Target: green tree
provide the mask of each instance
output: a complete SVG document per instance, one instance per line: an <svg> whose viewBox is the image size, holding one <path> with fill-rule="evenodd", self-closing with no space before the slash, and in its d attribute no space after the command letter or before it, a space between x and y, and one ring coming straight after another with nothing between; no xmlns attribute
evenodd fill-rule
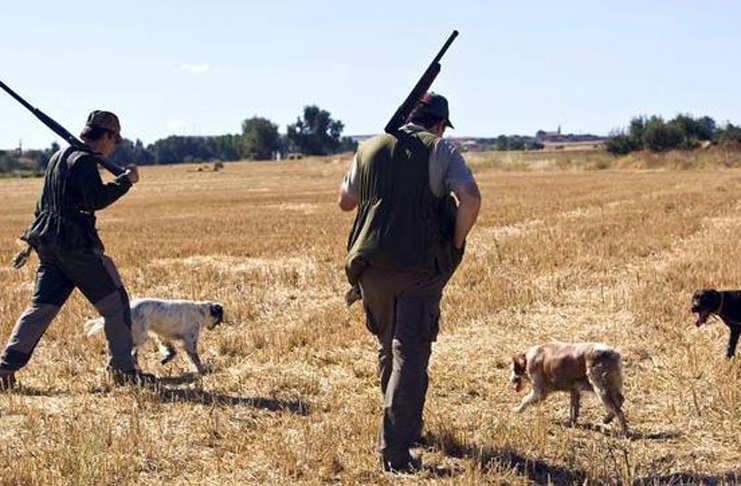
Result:
<svg viewBox="0 0 741 486"><path fill-rule="evenodd" d="M618 139L614 142L626 149L630 147L628 152L641 149L645 147L645 143L644 139L647 121L646 117L640 116L631 119L627 135L625 135L621 131L619 135L627 136L628 140Z"/></svg>
<svg viewBox="0 0 741 486"><path fill-rule="evenodd" d="M630 134L627 134L620 130L616 130L611 132L606 141L606 150L613 155L625 155L637 149L636 145L633 138Z"/></svg>
<svg viewBox="0 0 741 486"><path fill-rule="evenodd" d="M678 148L682 143L684 139L683 132L677 125L664 122L663 118L657 116L653 116L646 122L644 138L645 146L649 149L657 152L670 150Z"/></svg>
<svg viewBox="0 0 741 486"><path fill-rule="evenodd" d="M128 139L124 139L116 148L108 158L113 162L121 166L132 164L144 165L153 164L155 161L154 155L144 148L143 143L138 139L134 142Z"/></svg>
<svg viewBox="0 0 741 486"><path fill-rule="evenodd" d="M736 126L731 123L727 123L727 125L723 128L718 130L718 137L719 141L723 144L735 143L736 144L741 144L741 126Z"/></svg>
<svg viewBox="0 0 741 486"><path fill-rule="evenodd" d="M520 136L515 135L508 138L508 150L512 150L517 151L524 150L527 148L524 140Z"/></svg>
<svg viewBox="0 0 741 486"><path fill-rule="evenodd" d="M714 120L707 116L697 119L687 114L679 114L670 123L678 128L682 131L684 139L683 145L685 145L689 148L694 145L699 145L699 141L708 141L714 138L716 130L716 125Z"/></svg>
<svg viewBox="0 0 741 486"><path fill-rule="evenodd" d="M700 128L700 132L701 136L700 140L713 140L717 137L718 128L716 123L714 119L708 116L702 116L698 121Z"/></svg>
<svg viewBox="0 0 741 486"><path fill-rule="evenodd" d="M340 145L337 150L337 152L352 152L356 151L358 146L358 142L357 142L350 137L345 136L340 139Z"/></svg>
<svg viewBox="0 0 741 486"><path fill-rule="evenodd" d="M243 158L255 160L268 160L272 158L274 152L281 150L282 146L281 136L278 131L278 126L266 118L258 117L253 117L245 120L242 124L242 134L240 144L240 153Z"/></svg>
<svg viewBox="0 0 741 486"><path fill-rule="evenodd" d="M331 114L315 105L304 107L303 117L297 118L297 122L287 127L287 139L289 150L309 155L325 155L339 152L342 145L341 136L344 126L341 121L332 119Z"/></svg>

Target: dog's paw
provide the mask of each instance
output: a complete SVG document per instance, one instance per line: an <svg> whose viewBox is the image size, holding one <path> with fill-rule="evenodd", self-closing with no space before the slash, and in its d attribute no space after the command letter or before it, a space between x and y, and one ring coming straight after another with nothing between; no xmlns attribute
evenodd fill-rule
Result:
<svg viewBox="0 0 741 486"><path fill-rule="evenodd" d="M521 413L523 409L523 408L519 406L511 409L512 412L517 413Z"/></svg>

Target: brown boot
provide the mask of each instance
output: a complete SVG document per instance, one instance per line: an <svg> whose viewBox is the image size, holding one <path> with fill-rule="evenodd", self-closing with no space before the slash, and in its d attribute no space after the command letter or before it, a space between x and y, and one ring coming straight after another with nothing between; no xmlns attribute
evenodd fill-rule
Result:
<svg viewBox="0 0 741 486"><path fill-rule="evenodd" d="M15 387L16 383L15 372L11 370L0 369L0 391L10 390Z"/></svg>

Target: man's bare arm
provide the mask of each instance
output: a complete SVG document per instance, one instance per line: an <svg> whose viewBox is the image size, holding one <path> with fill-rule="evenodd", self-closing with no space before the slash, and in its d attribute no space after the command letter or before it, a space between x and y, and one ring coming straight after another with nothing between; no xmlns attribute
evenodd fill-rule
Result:
<svg viewBox="0 0 741 486"><path fill-rule="evenodd" d="M351 211L355 209L358 205L358 201L357 197L353 194L347 191L344 182L340 188L338 200L338 205L342 211Z"/></svg>
<svg viewBox="0 0 741 486"><path fill-rule="evenodd" d="M460 202L456 219L454 239L454 246L458 249L462 248L468 234L474 225L478 216L481 203L481 196L476 182L466 182L456 194Z"/></svg>

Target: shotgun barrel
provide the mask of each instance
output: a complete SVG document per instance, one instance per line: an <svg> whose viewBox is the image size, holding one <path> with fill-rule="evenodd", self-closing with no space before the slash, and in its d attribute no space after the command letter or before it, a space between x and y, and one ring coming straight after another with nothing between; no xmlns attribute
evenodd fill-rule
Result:
<svg viewBox="0 0 741 486"><path fill-rule="evenodd" d="M28 110L50 129L66 141L69 145L78 149L90 151L89 147L58 123L39 109L34 107L4 83L0 80L0 87ZM118 176L124 173L125 169L110 161L100 157L100 164L113 175Z"/></svg>
<svg viewBox="0 0 741 486"><path fill-rule="evenodd" d="M386 133L393 134L403 125L421 98L430 88L441 69L440 61L448 49L460 32L454 30L410 93L394 114L384 129Z"/></svg>

